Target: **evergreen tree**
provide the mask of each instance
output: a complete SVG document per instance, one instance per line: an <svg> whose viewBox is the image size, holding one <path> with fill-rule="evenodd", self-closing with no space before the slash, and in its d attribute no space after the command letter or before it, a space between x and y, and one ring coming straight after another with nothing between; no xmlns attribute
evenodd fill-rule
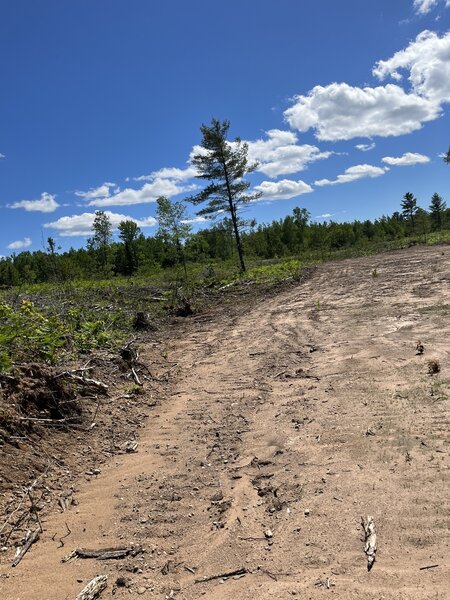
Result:
<svg viewBox="0 0 450 600"><path fill-rule="evenodd" d="M418 209L417 204L417 200L411 192L407 192L404 196L401 204L402 210L402 214L410 221L412 230L414 232L415 221L414 218L416 214Z"/></svg>
<svg viewBox="0 0 450 600"><path fill-rule="evenodd" d="M211 182L199 193L187 199L197 205L208 202L207 206L201 210L197 214L201 215L216 216L221 213L228 214L231 218L236 245L239 257L241 271L246 272L243 249L240 232L241 221L238 216L238 209L252 200L257 199L261 194L246 194L251 184L243 179L245 175L254 171L257 167L257 163L249 164L247 156L249 147L237 137L232 144L227 139L230 122L226 120L221 122L213 118L210 126L205 125L201 126L202 139L201 144L202 150L194 156L192 162L198 173L197 177Z"/></svg>
<svg viewBox="0 0 450 600"><path fill-rule="evenodd" d="M443 199L438 193L434 193L431 199L431 202L429 207L431 219L433 226L434 230L440 230L443 225L443 218L446 208L446 203Z"/></svg>
<svg viewBox="0 0 450 600"><path fill-rule="evenodd" d="M450 147L449 147L446 153L443 158L444 161L447 165L450 164Z"/></svg>

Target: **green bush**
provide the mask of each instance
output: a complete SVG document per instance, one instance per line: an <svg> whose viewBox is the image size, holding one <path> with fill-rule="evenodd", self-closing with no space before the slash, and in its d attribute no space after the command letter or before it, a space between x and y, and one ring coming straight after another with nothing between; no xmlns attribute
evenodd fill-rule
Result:
<svg viewBox="0 0 450 600"><path fill-rule="evenodd" d="M25 299L17 310L5 302L0 303L0 371L10 370L13 362L40 359L53 365L56 361L58 352L66 343L67 335L67 328L61 320L54 316L48 316L37 310L33 303Z"/></svg>

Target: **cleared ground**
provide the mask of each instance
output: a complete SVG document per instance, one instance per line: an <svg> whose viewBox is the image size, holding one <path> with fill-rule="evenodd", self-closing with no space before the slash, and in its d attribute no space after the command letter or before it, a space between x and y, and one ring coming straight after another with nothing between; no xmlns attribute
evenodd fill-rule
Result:
<svg viewBox="0 0 450 600"><path fill-rule="evenodd" d="M425 600L450 598L449 520L450 254L449 247L415 248L381 256L330 263L318 268L307 281L232 314L206 315L187 320L168 349L168 362L177 364L171 391L155 410L142 433L137 453L113 458L96 478L78 483L77 506L64 513L54 513L44 519L44 534L15 569L2 564L0 582L0 597L10 600L72 600L94 575L109 574L108 586L100 598L136 596L162 598L231 600L309 598ZM146 552L136 557L115 561L76 560L61 564L61 559L76 547L93 548L141 543ZM378 559L368 573L360 516L373 515L378 533ZM241 570L246 574L196 583L199 579ZM432 376L427 372L430 359L439 362L440 371ZM416 343L420 339L424 346L424 355L416 355ZM114 585L120 575L125 587Z"/></svg>

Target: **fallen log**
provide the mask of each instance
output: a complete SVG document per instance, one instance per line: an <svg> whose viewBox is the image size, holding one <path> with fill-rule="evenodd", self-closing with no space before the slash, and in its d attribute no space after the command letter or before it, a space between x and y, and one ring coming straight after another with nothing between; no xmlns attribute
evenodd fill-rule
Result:
<svg viewBox="0 0 450 600"><path fill-rule="evenodd" d="M365 537L365 545L364 550L367 557L368 564L367 568L369 572L372 568L376 558L377 544L377 537L375 528L375 524L372 516L367 516L365 520L362 516L361 518L361 522L364 529Z"/></svg>
<svg viewBox="0 0 450 600"><path fill-rule="evenodd" d="M106 575L102 575L96 577L90 581L87 585L77 596L74 600L93 600L98 597L101 593L107 586L107 581L108 577Z"/></svg>
<svg viewBox="0 0 450 600"><path fill-rule="evenodd" d="M75 549L62 559L62 562L67 562L74 558L91 559L103 560L124 558L128 556L135 557L143 551L142 547L138 545L129 547L108 548L93 550L78 548Z"/></svg>

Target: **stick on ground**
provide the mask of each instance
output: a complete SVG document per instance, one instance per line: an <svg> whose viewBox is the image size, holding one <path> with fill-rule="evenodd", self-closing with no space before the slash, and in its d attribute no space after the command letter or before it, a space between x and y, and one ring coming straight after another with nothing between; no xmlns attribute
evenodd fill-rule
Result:
<svg viewBox="0 0 450 600"><path fill-rule="evenodd" d="M40 533L40 528L36 528L33 532L31 530L27 533L24 544L20 549L17 554L12 564L12 567L16 567L20 562L26 553L35 542L39 539Z"/></svg>
<svg viewBox="0 0 450 600"><path fill-rule="evenodd" d="M107 586L107 579L108 579L106 575L102 575L96 577L90 581L86 587L78 594L75 600L93 600L98 597L101 593Z"/></svg>
<svg viewBox="0 0 450 600"><path fill-rule="evenodd" d="M376 558L377 544L377 537L373 517L369 515L365 519L361 516L361 522L364 529L365 537L365 545L364 550L367 556L368 563L367 568L369 572L372 568Z"/></svg>
<svg viewBox="0 0 450 600"><path fill-rule="evenodd" d="M244 575L248 573L247 569L243 568L224 573L222 573L217 575L207 576L194 580L195 583L201 583L211 581L217 579L225 578L240 575Z"/></svg>

